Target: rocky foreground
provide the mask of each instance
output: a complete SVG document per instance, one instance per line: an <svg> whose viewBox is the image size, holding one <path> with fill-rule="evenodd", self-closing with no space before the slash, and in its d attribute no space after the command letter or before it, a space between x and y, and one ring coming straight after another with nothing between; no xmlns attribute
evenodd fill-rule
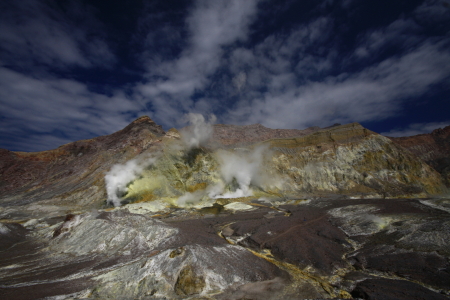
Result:
<svg viewBox="0 0 450 300"><path fill-rule="evenodd" d="M220 206L198 210L175 210L164 215L130 213L126 207L110 211L97 211L57 218L33 220L21 225L16 223L1 223L0 296L4 299L261 299L317 299L321 298L402 299L448 299L450 288L449 244L450 232L449 199L429 200L407 199L393 201L384 199L358 200L321 199L317 200L294 201L276 207L264 202L254 202L247 211L237 211Z"/></svg>
<svg viewBox="0 0 450 300"><path fill-rule="evenodd" d="M323 129L314 127L304 130L272 130L259 125L242 126L214 125L209 141L187 148L186 135L173 129L166 132L147 117L142 117L120 131L111 135L64 145L54 150L35 153L24 153L1 150L0 173L0 299L352 299L448 299L450 295L450 200L446 198L445 173L430 166L411 151L357 124L338 125Z"/></svg>

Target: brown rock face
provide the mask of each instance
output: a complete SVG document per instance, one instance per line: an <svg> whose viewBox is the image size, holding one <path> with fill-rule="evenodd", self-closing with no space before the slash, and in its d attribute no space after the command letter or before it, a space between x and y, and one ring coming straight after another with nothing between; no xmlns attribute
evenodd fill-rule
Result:
<svg viewBox="0 0 450 300"><path fill-rule="evenodd" d="M308 135L293 138L275 139L265 141L274 152L274 161L278 172L285 175L294 180L297 189L318 194L322 191L349 194L357 194L361 197L365 194L375 194L392 197L398 197L423 193L432 194L444 193L445 189L440 175L436 171L412 154L385 137L369 130L357 123L352 123L323 129Z"/></svg>
<svg viewBox="0 0 450 300"><path fill-rule="evenodd" d="M53 150L36 153L13 152L2 149L0 163L0 215L5 219L27 219L31 214L35 219L49 214L57 216L103 207L106 202L105 174L116 164L122 164L134 158L145 158L153 155L158 156L151 167L140 171L140 177L120 184L126 185L127 194L117 192L118 201L143 202L166 198L174 202L184 194L204 191L209 187L223 180L214 147L198 148L187 151L180 140L177 130L170 130L166 133L148 117L141 117L125 128L113 134L67 144ZM260 125L239 126L229 125L216 125L212 142L232 153L243 153L241 148L248 152L260 146L269 149L269 157L258 163L263 165L263 172L271 178L265 180L261 179L254 191L263 195L286 195L291 198L303 195L351 195L385 197L440 194L445 188L438 173L411 153L396 145L390 140L366 129L357 123L322 128L314 127L304 130L283 130L266 128Z"/></svg>
<svg viewBox="0 0 450 300"><path fill-rule="evenodd" d="M203 276L198 276L192 266L188 266L183 268L180 273L176 283L175 288L176 294L181 295L192 295L201 293L201 292L205 286L205 281Z"/></svg>
<svg viewBox="0 0 450 300"><path fill-rule="evenodd" d="M113 134L67 144L53 150L32 153L20 152L12 152L5 149L0 149L0 204L7 205L21 205L44 199L50 199L56 197L60 200L75 201L77 192L89 190L96 199L105 197L104 175L115 163L122 163L136 156L159 141L165 133L162 128L148 117L144 116L139 118L123 129Z"/></svg>
<svg viewBox="0 0 450 300"><path fill-rule="evenodd" d="M390 139L399 145L416 155L427 163L440 173L441 173L447 186L450 187L450 125L442 129L437 129L428 134L423 134L407 137L391 137Z"/></svg>
<svg viewBox="0 0 450 300"><path fill-rule="evenodd" d="M61 146L57 149L38 153L0 151L0 299L173 299L352 299L447 299L450 294L450 209L450 198L424 199L426 195L434 195L446 190L442 183L441 175L414 154L390 140L355 123L320 129L310 127L310 132L294 130L272 130L259 125L241 126L215 125L216 146L187 149L177 130L173 129L166 133L148 117L141 117L117 133ZM237 157L243 159L229 166L232 171L249 169L248 178L263 175L247 186L255 194L237 198L216 198L217 194L208 194L208 188L229 184L222 190L228 192L238 185L236 174L232 182L224 180L221 167ZM106 207L105 175L115 164L123 164L131 159L139 167L135 178L119 181L127 188L116 192L121 207ZM267 152L256 158L251 155L262 149ZM119 166L119 178L124 170ZM424 139L423 146L432 141ZM147 166L145 159L153 161ZM416 199L400 199L409 196Z"/></svg>
<svg viewBox="0 0 450 300"><path fill-rule="evenodd" d="M243 126L234 125L216 124L214 128L213 140L222 144L223 145L244 145L271 139L295 137L304 136L315 132L321 129L320 127L311 127L303 130L293 129L273 129L267 128L260 124L245 125Z"/></svg>

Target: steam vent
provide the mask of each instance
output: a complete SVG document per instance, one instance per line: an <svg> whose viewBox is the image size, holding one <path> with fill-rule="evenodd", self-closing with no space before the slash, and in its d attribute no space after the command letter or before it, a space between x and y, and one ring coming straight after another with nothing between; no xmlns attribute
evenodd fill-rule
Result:
<svg viewBox="0 0 450 300"><path fill-rule="evenodd" d="M323 128L313 127L302 130L270 129L258 124L242 126L215 124L193 114L191 124L184 128L165 131L148 117L141 117L119 131L110 135L70 143L53 150L33 153L0 150L0 299L372 299L450 299L450 179L450 126L424 135L401 138L387 138L354 123Z"/></svg>

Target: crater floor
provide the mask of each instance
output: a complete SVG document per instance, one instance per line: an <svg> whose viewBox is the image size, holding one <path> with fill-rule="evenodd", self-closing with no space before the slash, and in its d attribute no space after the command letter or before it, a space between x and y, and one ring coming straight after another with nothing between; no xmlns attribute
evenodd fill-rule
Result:
<svg viewBox="0 0 450 300"><path fill-rule="evenodd" d="M206 209L173 209L163 214L148 212L130 213L126 206L118 208L62 217L36 219L20 222L4 220L0 224L0 299L320 299L448 299L450 295L450 208L450 199L340 199L322 198L282 202L268 202L254 201L245 205L219 205Z"/></svg>

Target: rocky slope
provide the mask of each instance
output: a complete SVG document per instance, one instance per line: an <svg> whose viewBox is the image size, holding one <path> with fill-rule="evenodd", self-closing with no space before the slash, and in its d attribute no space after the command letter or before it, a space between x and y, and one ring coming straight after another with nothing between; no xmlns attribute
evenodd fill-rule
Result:
<svg viewBox="0 0 450 300"><path fill-rule="evenodd" d="M290 199L318 196L333 196L374 197L421 197L440 194L445 191L440 175L434 170L411 154L389 140L354 123L320 130L308 135L294 138L270 139L244 147L221 149L205 147L201 148L185 149L173 130L171 140L165 137L158 152L150 159L139 161L144 167L137 178L128 181L125 188L117 192L122 197L122 203L137 202L150 202L158 207L175 205L180 207L210 205L216 202L225 204L232 199L240 197L243 202L261 198Z"/></svg>
<svg viewBox="0 0 450 300"><path fill-rule="evenodd" d="M268 202L252 202L252 211L240 212L226 208L213 214L200 210L173 210L167 214L130 213L126 206L109 211L93 211L78 215L69 215L64 218L44 218L23 224L0 222L0 298L6 299L276 299L448 299L450 295L450 251L448 244L450 223L449 200L402 200L374 199L340 200L323 198L300 202L292 201L276 206Z"/></svg>
<svg viewBox="0 0 450 300"><path fill-rule="evenodd" d="M243 130L250 126L231 126L227 134L223 125L215 126L215 139L226 144L224 149L219 145L196 148L186 148L177 130L173 129L166 133L148 117L141 117L122 130L111 135L67 144L53 150L36 153L11 152L2 149L0 196L0 216L7 218L44 214L60 215L64 211L82 211L88 209L105 207L107 197L116 199L115 204L134 202L162 201L164 206L194 204L199 201L210 203L222 198L248 197L248 201L259 197L294 198L316 195L343 195L359 197L401 197L435 195L445 191L440 175L413 155L394 144L388 139L366 129L357 123L321 129L315 128L300 132L293 130L272 130L259 126L249 125L254 129L243 135ZM297 132L303 135L293 138L280 138L265 140L266 137L291 135ZM110 174L112 184L105 183L113 166L118 174ZM127 163L136 165L132 171ZM235 142L239 147L230 147Z"/></svg>
<svg viewBox="0 0 450 300"><path fill-rule="evenodd" d="M355 194L361 196L375 194L386 196L394 196L411 195L423 193L434 194L442 192L443 188L440 177L436 172L399 147L395 145L386 138L364 128L356 123L325 129L303 137L292 139L280 139L267 141L275 152L274 161L278 170L294 179L297 190L315 192L323 191L344 194Z"/></svg>
<svg viewBox="0 0 450 300"><path fill-rule="evenodd" d="M13 152L0 148L0 207L30 205L30 211L35 210L37 214L43 208L47 214L49 210L56 210L57 214L64 209L69 210L97 208L100 202L106 200L106 191L104 181L105 173L109 171L114 164L126 162L161 142L161 138L166 134L160 126L156 124L148 117L141 117L123 129L110 135L70 143L53 150L32 153L20 152ZM33 205L37 203L41 205Z"/></svg>
<svg viewBox="0 0 450 300"><path fill-rule="evenodd" d="M389 138L394 142L416 155L435 169L442 175L447 186L450 187L450 125L442 129L437 129L428 134L423 134L407 137Z"/></svg>
<svg viewBox="0 0 450 300"><path fill-rule="evenodd" d="M321 129L320 127L311 127L303 130L293 129L272 129L264 127L260 124L246 125L242 126L223 124L216 124L214 127L214 132L212 137L212 141L220 143L222 145L228 146L230 145L235 146L244 145L276 138L284 138L304 136L315 132Z"/></svg>
<svg viewBox="0 0 450 300"><path fill-rule="evenodd" d="M449 246L450 202L447 198L425 199L446 192L441 175L412 153L357 123L297 131L270 130L259 125L242 126L216 125L212 140L198 147L188 147L176 129L165 132L148 117L141 117L120 131L111 135L65 145L53 150L36 153L24 153L2 150L0 164L0 299L320 299L326 298L399 299L448 299L450 292Z"/></svg>

